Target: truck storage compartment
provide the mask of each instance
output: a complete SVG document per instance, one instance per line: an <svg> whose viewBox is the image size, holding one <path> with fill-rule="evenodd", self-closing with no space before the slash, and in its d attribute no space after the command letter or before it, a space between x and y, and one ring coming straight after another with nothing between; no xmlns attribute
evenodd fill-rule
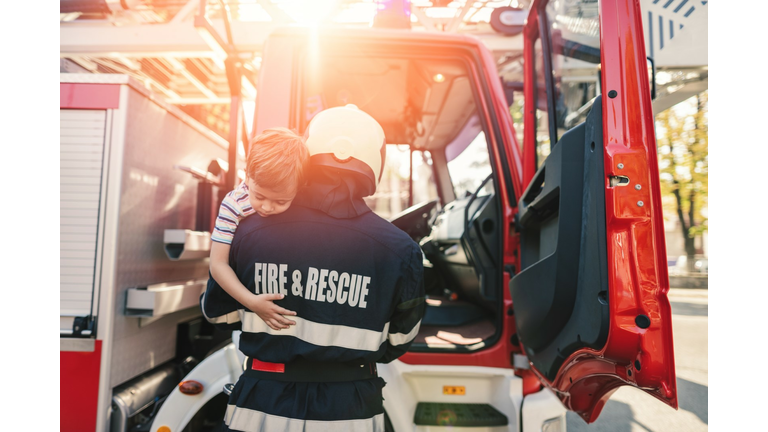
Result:
<svg viewBox="0 0 768 432"><path fill-rule="evenodd" d="M61 155L61 238L60 333L62 340L62 370L77 370L82 353L70 342L92 340L93 373L83 374L95 380L87 384L99 387L97 406L67 407L73 414L62 422L62 430L79 430L77 410L94 410L99 428L108 423L107 415L113 398L126 386L153 387L149 394L155 392L154 375L137 378L165 364L179 365L179 324L201 317L196 301L208 277L207 238L199 223L199 214L208 214L216 203L212 198L200 204L198 186L201 180L176 166L191 167L204 171L210 170L213 161L227 157L227 141L201 125L176 107L163 102L138 82L123 74L62 74L61 78ZM166 239L173 245L179 238L165 238L166 231L183 234L184 251L178 256L166 255ZM217 197L221 185L215 181L222 173L216 172L204 178L211 197ZM197 326L186 330L182 338L210 338ZM129 402L123 420L134 415L146 401ZM62 378L62 389L76 389L75 375ZM153 287L142 292L128 292L135 287ZM63 390L62 400L77 400ZM180 281L194 281L173 288Z"/></svg>

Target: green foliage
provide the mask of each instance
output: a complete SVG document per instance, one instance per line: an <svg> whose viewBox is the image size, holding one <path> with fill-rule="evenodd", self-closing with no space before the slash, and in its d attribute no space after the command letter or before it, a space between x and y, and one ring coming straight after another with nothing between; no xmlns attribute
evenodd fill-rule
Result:
<svg viewBox="0 0 768 432"><path fill-rule="evenodd" d="M708 229L706 211L702 215L702 209L706 210L708 202L708 91L701 94L661 113L656 116L657 138L662 198L665 218L678 217L683 228L689 238L700 235ZM686 104L689 108L690 113L685 112Z"/></svg>

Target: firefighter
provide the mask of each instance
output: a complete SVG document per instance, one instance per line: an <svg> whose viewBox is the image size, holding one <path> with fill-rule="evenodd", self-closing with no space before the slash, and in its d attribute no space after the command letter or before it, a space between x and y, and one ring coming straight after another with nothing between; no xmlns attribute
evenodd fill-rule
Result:
<svg viewBox="0 0 768 432"><path fill-rule="evenodd" d="M203 312L209 321L242 330L238 347L246 355L245 370L231 394L224 421L227 430L272 432L328 430L349 431L384 431L382 388L386 384L376 374L376 363L388 363L405 353L417 334L424 311L423 263L421 249L408 235L372 212L362 198L374 194L383 171L385 140L383 129L371 116L351 105L324 110L310 121L305 139L310 155L309 179L286 212L270 218L253 217L245 219L237 230L231 247L230 264L242 283L256 294L281 294L284 298L275 303L298 314L290 318L297 323L286 329L273 329L211 282L202 299Z"/></svg>

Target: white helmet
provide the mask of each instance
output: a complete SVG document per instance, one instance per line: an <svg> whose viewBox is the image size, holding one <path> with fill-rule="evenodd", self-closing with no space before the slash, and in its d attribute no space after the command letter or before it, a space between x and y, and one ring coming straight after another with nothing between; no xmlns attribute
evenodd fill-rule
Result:
<svg viewBox="0 0 768 432"><path fill-rule="evenodd" d="M385 152L385 135L383 129L375 119L352 104L341 107L336 107L327 109L319 113L311 120L306 133L306 143L311 159L311 165L317 165L328 166L343 170L355 172L363 175L371 181L365 197L374 193L380 180L384 162Z"/></svg>

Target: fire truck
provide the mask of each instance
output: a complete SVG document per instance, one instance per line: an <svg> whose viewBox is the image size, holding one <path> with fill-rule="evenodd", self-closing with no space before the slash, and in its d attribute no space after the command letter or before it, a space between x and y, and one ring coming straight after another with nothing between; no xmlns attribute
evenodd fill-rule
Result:
<svg viewBox="0 0 768 432"><path fill-rule="evenodd" d="M677 399L665 248L649 77L639 4L636 0L569 1L535 0L523 21L496 17L523 34L523 54L515 62L520 81L507 80L485 44L466 35L387 28L356 29L285 27L273 30L263 47L252 133L283 125L303 132L312 116L326 108L354 103L383 126L388 144L388 163L379 192L368 199L369 206L419 242L424 254L427 310L409 353L381 367L387 431L435 431L458 427L479 431L564 431L567 409L592 423L616 388L630 384L676 409ZM103 74L61 74L62 179L62 269L61 340L62 430L148 430L155 432L208 430L222 421L229 387L243 371L243 356L237 349L237 334L222 334L206 322L197 304L207 278L210 227L221 195L235 183L242 156L235 151L240 125L235 111L228 142L128 76Z"/></svg>

